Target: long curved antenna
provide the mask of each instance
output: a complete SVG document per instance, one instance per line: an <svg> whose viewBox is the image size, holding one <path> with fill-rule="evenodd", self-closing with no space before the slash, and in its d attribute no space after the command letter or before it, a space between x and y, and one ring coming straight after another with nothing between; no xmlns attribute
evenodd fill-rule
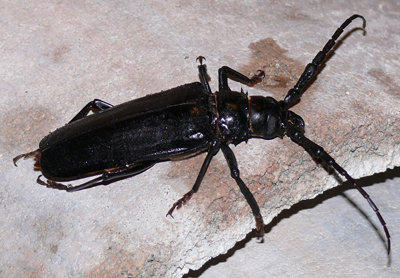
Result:
<svg viewBox="0 0 400 278"><path fill-rule="evenodd" d="M331 50L336 43L336 41L341 34L344 30L354 19L359 18L363 19L363 28L367 27L366 26L366 21L363 16L355 14L350 17L336 30L331 39L327 42L323 48L307 66L296 84L293 88L289 90L284 100L284 101L288 107L300 99L302 91L316 74L319 66L323 63L326 58L327 53Z"/></svg>
<svg viewBox="0 0 400 278"><path fill-rule="evenodd" d="M370 197L342 167L336 163L336 162L322 147L305 137L303 133L290 124L289 124L287 128L287 134L291 139L299 144L305 148L311 155L332 167L341 175L345 177L348 181L352 183L353 185L367 201L376 214L384 230L387 239L388 245L388 254L390 254L391 246L390 235L385 222L379 211L378 207L375 204Z"/></svg>

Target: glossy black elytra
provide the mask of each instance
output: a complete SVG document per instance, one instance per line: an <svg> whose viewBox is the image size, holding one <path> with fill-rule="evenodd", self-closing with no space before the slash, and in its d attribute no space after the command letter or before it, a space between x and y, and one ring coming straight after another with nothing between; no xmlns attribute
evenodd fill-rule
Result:
<svg viewBox="0 0 400 278"><path fill-rule="evenodd" d="M167 214L172 216L173 211L184 205L199 188L212 158L221 149L231 170L231 174L250 206L255 217L257 230L262 234L264 225L258 204L240 176L236 159L228 144L236 145L251 138L272 139L286 135L302 146L313 156L334 169L352 183L369 203L382 225L388 241L388 252L390 252L390 236L385 222L378 209L369 196L341 166L320 146L304 136L304 119L287 109L298 102L304 89L313 77L342 32L356 18L362 18L364 29L367 23L361 15L353 15L342 24L323 48L307 66L295 86L289 90L284 100L279 102L270 97L250 96L241 92L231 91L228 85L228 78L250 86L260 82L264 74L261 70L251 79L228 67L219 68L219 91L213 94L208 83L206 67L203 63L203 57L199 57L199 74L201 82L190 83L172 89L114 106L103 101L96 99L89 103L66 125L49 134L40 142L38 150L14 157L14 165L19 159L32 157L36 159L35 167L47 178L46 182L41 180L39 175L37 182L48 187L70 192L109 183L136 175L148 169L158 162L187 158L205 152L207 155L192 189L174 204ZM58 182L74 180L95 175L99 177L77 186L65 185ZM91 111L96 112L92 115L87 115Z"/></svg>

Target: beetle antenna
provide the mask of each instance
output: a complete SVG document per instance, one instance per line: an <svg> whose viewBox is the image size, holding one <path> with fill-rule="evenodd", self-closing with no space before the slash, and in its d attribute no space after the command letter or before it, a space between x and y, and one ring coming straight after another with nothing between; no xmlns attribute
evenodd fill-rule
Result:
<svg viewBox="0 0 400 278"><path fill-rule="evenodd" d="M363 16L355 14L348 18L335 32L332 37L325 45L322 50L318 52L318 53L312 61L312 62L307 65L304 71L295 86L291 89L289 91L287 95L284 100L284 101L288 107L293 104L299 100L304 89L309 83L313 77L317 74L318 69L326 58L327 53L331 50L336 43L336 41L343 32L346 27L356 18L361 18L363 21L363 28L367 27L366 26L366 21Z"/></svg>
<svg viewBox="0 0 400 278"><path fill-rule="evenodd" d="M305 148L311 155L320 160L326 164L334 168L338 173L346 178L360 193L368 202L371 207L376 214L382 226L386 236L388 244L388 254L390 254L391 247L390 236L389 232L386 226L386 223L380 213L378 208L367 193L357 183L341 166L336 163L336 162L322 147L305 137L303 133L291 125L289 124L287 128L287 134L291 139L299 144Z"/></svg>

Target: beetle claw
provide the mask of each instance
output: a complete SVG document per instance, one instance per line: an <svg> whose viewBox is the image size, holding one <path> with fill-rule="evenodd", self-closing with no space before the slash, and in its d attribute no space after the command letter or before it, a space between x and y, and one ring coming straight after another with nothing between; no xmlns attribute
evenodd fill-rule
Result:
<svg viewBox="0 0 400 278"><path fill-rule="evenodd" d="M198 60L201 66L203 62L203 59L205 62L206 58L202 56L198 56L196 59L197 62Z"/></svg>
<svg viewBox="0 0 400 278"><path fill-rule="evenodd" d="M264 234L265 233L264 228L265 225L264 224L263 218L262 218L261 214L259 214L255 216L256 226L257 235L260 237L262 237Z"/></svg>
<svg viewBox="0 0 400 278"><path fill-rule="evenodd" d="M170 215L173 218L172 214L175 209L179 209L188 202L191 198L194 192L190 191L189 192L185 194L182 198L175 202L171 208L166 215L166 216Z"/></svg>

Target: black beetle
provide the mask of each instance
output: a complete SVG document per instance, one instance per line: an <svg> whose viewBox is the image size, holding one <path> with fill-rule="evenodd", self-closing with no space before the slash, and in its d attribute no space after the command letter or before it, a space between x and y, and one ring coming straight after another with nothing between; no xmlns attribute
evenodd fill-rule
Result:
<svg viewBox="0 0 400 278"><path fill-rule="evenodd" d="M368 195L342 167L321 147L304 136L304 122L302 118L287 109L299 101L302 92L313 77L342 32L356 18L362 18L364 29L367 23L361 15L353 15L342 24L323 48L307 66L295 86L288 93L283 101L277 101L271 97L249 96L242 92L230 91L227 78L251 86L261 81L265 73L259 70L251 79L228 67L219 68L219 91L213 94L208 83L206 67L202 62L204 58L199 56L199 74L201 81L180 86L172 89L114 106L103 101L96 99L89 103L66 125L49 134L40 142L38 150L17 156L13 160L15 165L19 159L32 157L36 159L35 168L41 171L48 181L42 181L39 175L37 182L48 187L69 191L75 191L115 181L136 175L148 169L158 162L188 158L204 152L208 153L192 189L174 204L167 214L172 216L173 211L184 205L199 188L212 158L221 149L227 161L232 175L250 206L255 217L257 230L262 235L264 223L258 204L240 176L235 155L228 145L232 143L236 145L251 138L272 139L286 135L302 146L315 158L332 167L353 184L369 203L383 226L388 242L388 254L390 250L390 236L385 223L377 207ZM77 186L65 185L58 182L74 180L94 175L100 176ZM88 116L90 110L96 113Z"/></svg>

